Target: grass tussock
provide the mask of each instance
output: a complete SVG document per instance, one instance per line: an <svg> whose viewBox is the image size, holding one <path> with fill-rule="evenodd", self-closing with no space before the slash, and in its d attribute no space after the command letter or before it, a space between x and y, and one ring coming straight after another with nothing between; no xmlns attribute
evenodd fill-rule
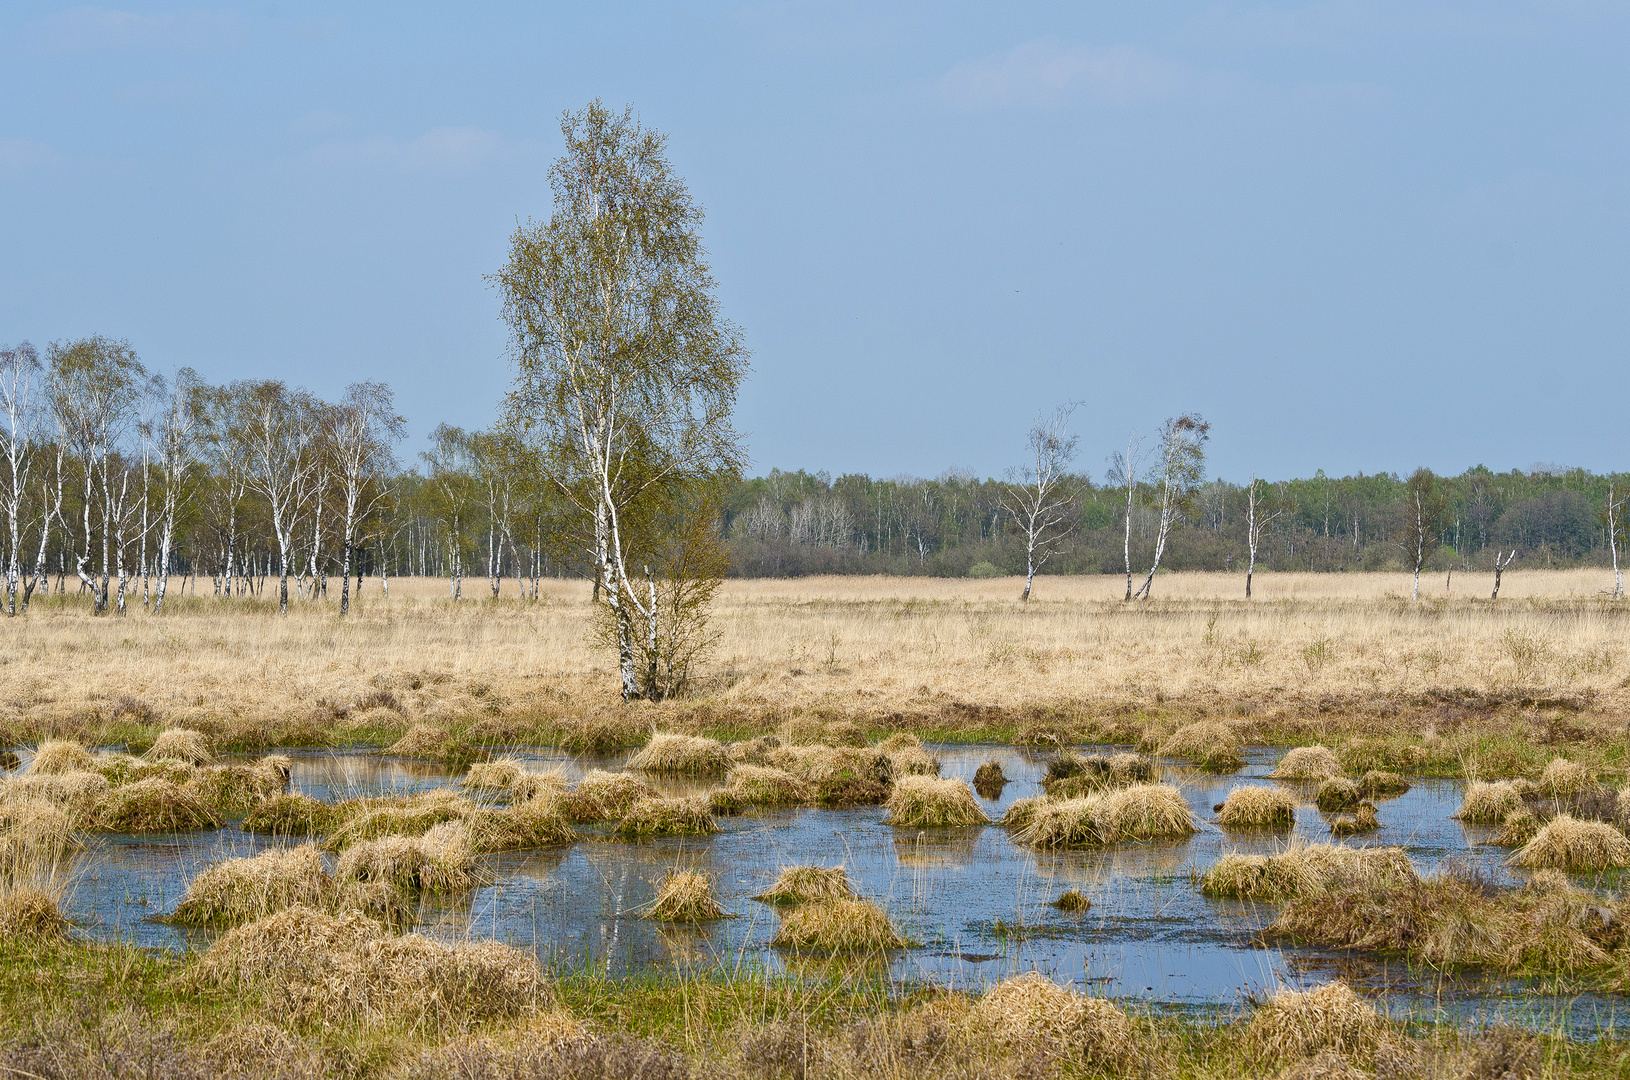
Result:
<svg viewBox="0 0 1630 1080"><path fill-rule="evenodd" d="M1281 789L1255 786L1233 788L1217 812L1219 825L1226 829L1242 830L1253 829L1282 829L1294 826L1297 801Z"/></svg>
<svg viewBox="0 0 1630 1080"><path fill-rule="evenodd" d="M34 887L24 887L19 889L0 890L0 940L21 941L50 941L65 937L70 925L61 912L56 897L46 889Z"/></svg>
<svg viewBox="0 0 1630 1080"><path fill-rule="evenodd" d="M464 820L482 809L470 801L448 791L431 791L413 795L365 798L345 801L332 806L331 811L337 823L324 841L324 848L338 853L357 843L389 836L422 836L439 825Z"/></svg>
<svg viewBox="0 0 1630 1080"><path fill-rule="evenodd" d="M1150 782L1155 778L1156 769L1153 761L1139 754L1127 752L1110 755L1085 755L1069 751L1049 760L1042 782L1044 789L1050 797L1057 799L1078 797L1108 788Z"/></svg>
<svg viewBox="0 0 1630 1080"><path fill-rule="evenodd" d="M942 779L925 775L904 775L897 780L892 793L885 804L891 813L886 823L897 827L920 828L981 825L989 824L990 820L976 800L974 794L964 781L957 779Z"/></svg>
<svg viewBox="0 0 1630 1080"><path fill-rule="evenodd" d="M1318 809L1327 813L1332 813L1347 809L1357 804L1361 796L1358 783L1347 778L1338 776L1326 779L1320 783L1315 800Z"/></svg>
<svg viewBox="0 0 1630 1080"><path fill-rule="evenodd" d="M252 764L213 765L197 767L183 787L217 814L227 818L244 816L267 800L283 793L287 783L287 776L275 761L263 761Z"/></svg>
<svg viewBox="0 0 1630 1080"><path fill-rule="evenodd" d="M656 789L642 778L632 773L610 772L596 769L590 772L562 800L562 810L569 820L581 823L599 822L622 819L639 799L657 796Z"/></svg>
<svg viewBox="0 0 1630 1080"><path fill-rule="evenodd" d="M1029 826L1035 819L1038 813L1046 803L1045 799L1038 797L1028 797L1016 800L1003 815L1000 824L1010 829L1021 830Z"/></svg>
<svg viewBox="0 0 1630 1080"><path fill-rule="evenodd" d="M434 827L422 836L387 836L358 843L346 849L339 858L334 877L341 882L381 882L400 889L433 894L449 894L467 891L482 883L472 847L463 822L448 822Z"/></svg>
<svg viewBox="0 0 1630 1080"><path fill-rule="evenodd" d="M1498 781L1486 782L1474 781L1467 786L1460 809L1454 816L1463 822L1483 824L1501 824L1511 812L1523 808L1521 789L1515 781Z"/></svg>
<svg viewBox="0 0 1630 1080"><path fill-rule="evenodd" d="M889 751L882 748L884 744L874 747L832 747L823 744L781 746L769 754L768 763L812 783L817 803L830 806L879 804L886 800L897 771L894 754L906 753L912 748L908 745Z"/></svg>
<svg viewBox="0 0 1630 1080"><path fill-rule="evenodd" d="M1589 770L1583 765L1562 757L1557 757L1548 762L1541 774L1538 784L1539 792L1548 797L1558 797L1575 795L1585 789L1592 781Z"/></svg>
<svg viewBox="0 0 1630 1080"><path fill-rule="evenodd" d="M88 827L97 805L113 785L97 772L82 771L59 774L36 775L30 772L0 782L0 806L16 802L45 801L62 808L78 827Z"/></svg>
<svg viewBox="0 0 1630 1080"><path fill-rule="evenodd" d="M209 765L214 759L208 737L201 732L184 728L170 728L162 731L145 755L148 760L173 760L196 766Z"/></svg>
<svg viewBox="0 0 1630 1080"><path fill-rule="evenodd" d="M498 793L507 796L511 802L521 802L564 791L567 785L564 775L557 770L539 772L531 771L521 759L506 757L491 761L472 764L460 783L467 790Z"/></svg>
<svg viewBox="0 0 1630 1080"><path fill-rule="evenodd" d="M1543 824L1537 816L1526 808L1511 811L1502 823L1495 840L1496 845L1511 847L1521 847L1533 839L1539 832Z"/></svg>
<svg viewBox="0 0 1630 1080"><path fill-rule="evenodd" d="M641 797L633 803L614 830L619 834L631 837L646 837L700 835L710 835L717 832L719 827L706 796L664 797Z"/></svg>
<svg viewBox="0 0 1630 1080"><path fill-rule="evenodd" d="M494 852L516 850L528 850L572 844L578 837L563 809L562 800L556 796L544 795L498 809L479 812L464 819L471 845L479 852Z"/></svg>
<svg viewBox="0 0 1630 1080"><path fill-rule="evenodd" d="M1321 745L1294 747L1286 752L1270 776L1277 779L1300 780L1324 780L1342 775L1343 771L1340 759L1332 750Z"/></svg>
<svg viewBox="0 0 1630 1080"><path fill-rule="evenodd" d="M1008 782L999 759L993 758L982 763L976 770L973 782L973 786L977 794L982 798L993 801L999 799L1003 790Z"/></svg>
<svg viewBox="0 0 1630 1080"><path fill-rule="evenodd" d="M1573 871L1597 870L1630 866L1630 840L1614 826L1605 822L1580 820L1564 814L1556 817L1543 826L1509 861L1514 865L1533 869L1546 868Z"/></svg>
<svg viewBox="0 0 1630 1080"><path fill-rule="evenodd" d="M1369 770L1358 781L1360 795L1364 798L1373 800L1397 797L1407 793L1411 785L1397 773L1380 770Z"/></svg>
<svg viewBox="0 0 1630 1080"><path fill-rule="evenodd" d="M779 905L791 905L855 899L856 895L842 866L832 867L803 865L783 868L769 889L754 898L763 902Z"/></svg>
<svg viewBox="0 0 1630 1080"><path fill-rule="evenodd" d="M1229 772L1239 769L1244 764L1237 735L1232 727L1220 721L1202 721L1181 727L1159 744L1157 751L1161 756L1186 760L1191 764L1206 771Z"/></svg>
<svg viewBox="0 0 1630 1080"><path fill-rule="evenodd" d="M226 927L249 922L299 904L319 909L327 905L334 889L316 845L308 844L286 850L272 850L253 857L230 859L210 867L195 876L168 922L188 926Z"/></svg>
<svg viewBox="0 0 1630 1080"><path fill-rule="evenodd" d="M1089 910L1091 906L1091 900L1077 889L1071 888L1063 891L1057 899L1052 902L1051 906L1067 913L1076 914Z"/></svg>
<svg viewBox="0 0 1630 1080"><path fill-rule="evenodd" d="M447 944L412 935L395 938L376 922L357 913L330 915L311 907L294 907L225 933L200 959L191 976L195 984L237 992L259 992L273 1013L298 1023L387 1022L420 1031L461 1030L472 1023L537 1015L552 1006L552 992L533 954L492 941Z"/></svg>
<svg viewBox="0 0 1630 1080"><path fill-rule="evenodd" d="M219 828L222 818L193 791L158 778L152 778L109 789L98 799L92 814L93 827L101 831L125 833L148 832L172 832Z"/></svg>
<svg viewBox="0 0 1630 1080"><path fill-rule="evenodd" d="M1362 801L1355 807L1353 815L1340 817L1331 822L1331 835L1336 838L1365 834L1380 829L1380 824L1376 807L1368 801Z"/></svg>
<svg viewBox="0 0 1630 1080"><path fill-rule="evenodd" d="M1253 1013L1244 1036L1260 1059L1277 1063L1306 1059L1322 1052L1332 1052L1366 1064L1373 1059L1387 1033L1386 1023L1377 1011L1340 980L1305 991L1282 989Z"/></svg>
<svg viewBox="0 0 1630 1080"><path fill-rule="evenodd" d="M67 773L89 771L94 768L94 757L77 741L59 739L42 742L36 750L29 767L29 774L37 776L58 775Z"/></svg>
<svg viewBox="0 0 1630 1080"><path fill-rule="evenodd" d="M244 831L285 837L319 835L330 832L340 820L330 805L314 798L296 793L282 793L265 800L248 812L240 826Z"/></svg>
<svg viewBox="0 0 1630 1080"><path fill-rule="evenodd" d="M741 764L734 766L727 777L725 788L743 806L780 806L801 805L813 801L814 789L810 783L784 770L768 766Z"/></svg>
<svg viewBox="0 0 1630 1080"><path fill-rule="evenodd" d="M394 756L436 761L452 766L459 766L482 760L486 753L438 724L430 723L413 724L402 737L390 746L386 752Z"/></svg>
<svg viewBox="0 0 1630 1080"><path fill-rule="evenodd" d="M627 769L662 774L716 776L727 772L732 762L723 745L714 739L675 733L653 733L648 742L627 762Z"/></svg>
<svg viewBox="0 0 1630 1080"><path fill-rule="evenodd" d="M1199 877L1200 892L1209 897L1265 901L1275 901L1348 887L1385 887L1419 880L1403 848L1349 848L1332 844L1295 845L1283 852L1269 856L1232 853L1223 856Z"/></svg>
<svg viewBox="0 0 1630 1080"><path fill-rule="evenodd" d="M1193 816L1177 787L1163 784L1144 784L1061 801L1045 801L1034 807L1030 821L1014 834L1019 841L1041 848L1106 845L1123 842L1181 838L1198 831Z"/></svg>
<svg viewBox="0 0 1630 1080"><path fill-rule="evenodd" d="M902 947L905 941L885 912L873 902L857 899L839 899L804 903L785 909L772 944L798 952L833 953L862 953L879 952Z"/></svg>
<svg viewBox="0 0 1630 1080"><path fill-rule="evenodd" d="M974 1021L1011 1053L1063 1052L1063 1057L1092 1069L1118 1075L1126 1072L1140 1056L1139 1040L1126 1013L1111 1002L1082 995L1034 971L1001 982L982 995L974 1009Z"/></svg>
<svg viewBox="0 0 1630 1080"><path fill-rule="evenodd" d="M671 922L694 922L724 918L728 913L714 897L712 883L708 876L698 871L675 870L664 878L652 903L640 913L650 919Z"/></svg>

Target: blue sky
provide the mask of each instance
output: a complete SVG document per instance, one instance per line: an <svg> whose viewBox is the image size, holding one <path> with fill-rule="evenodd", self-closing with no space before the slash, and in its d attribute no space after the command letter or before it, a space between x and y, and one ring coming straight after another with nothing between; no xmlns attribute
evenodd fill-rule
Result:
<svg viewBox="0 0 1630 1080"><path fill-rule="evenodd" d="M704 231L727 314L745 329L755 366L738 408L755 466L935 475L952 466L992 475L1018 459L1027 422L1041 409L1076 399L1083 465L1095 474L1127 432L1194 409L1214 422L1213 470L1229 478L1536 463L1630 468L1624 413L1630 318L1630 6L1620 3L937 3L449 4L265 3L81 7L13 1L0 9L0 343L104 333L129 338L152 367L194 366L213 380L276 375L331 396L359 378L391 381L416 438L441 421L484 426L509 380L497 300L482 278L499 266L516 219L548 216L547 166L559 149L558 115L598 96L670 134L672 158L709 214Z"/></svg>

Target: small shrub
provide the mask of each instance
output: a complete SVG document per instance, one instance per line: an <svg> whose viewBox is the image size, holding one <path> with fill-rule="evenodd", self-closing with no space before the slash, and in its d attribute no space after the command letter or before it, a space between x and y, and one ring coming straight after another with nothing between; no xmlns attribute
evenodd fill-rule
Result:
<svg viewBox="0 0 1630 1080"><path fill-rule="evenodd" d="M1461 808L1454 816L1463 821L1471 823L1499 824L1513 811L1523 807L1520 789L1514 781L1474 782L1467 786Z"/></svg>
<svg viewBox="0 0 1630 1080"><path fill-rule="evenodd" d="M1324 844L1295 846L1274 856L1226 854L1200 876L1200 891L1206 896L1263 901L1273 901L1346 887L1385 888L1397 883L1413 883L1419 879L1402 848L1350 848Z"/></svg>
<svg viewBox="0 0 1630 1080"><path fill-rule="evenodd" d="M338 881L381 882L401 889L439 894L467 891L482 883L463 823L451 822L436 826L420 837L387 836L358 843L346 850L337 863L335 877Z"/></svg>
<svg viewBox="0 0 1630 1080"><path fill-rule="evenodd" d="M1380 827L1376 807L1368 801L1362 801L1356 807L1354 813L1351 817L1344 816L1332 822L1331 827L1332 836L1339 838L1377 831Z"/></svg>
<svg viewBox="0 0 1630 1080"><path fill-rule="evenodd" d="M1008 780L1006 777L999 759L991 759L981 764L976 771L973 783L974 789L981 797L992 801L999 799Z"/></svg>

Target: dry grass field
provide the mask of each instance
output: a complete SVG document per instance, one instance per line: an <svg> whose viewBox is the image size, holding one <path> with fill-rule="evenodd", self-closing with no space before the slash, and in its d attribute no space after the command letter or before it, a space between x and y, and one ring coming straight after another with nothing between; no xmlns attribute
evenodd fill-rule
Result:
<svg viewBox="0 0 1630 1080"><path fill-rule="evenodd" d="M397 579L387 600L373 580L343 621L335 601L295 603L285 619L268 602L174 597L165 616L94 617L72 596L0 623L0 745L29 743L55 733L140 748L169 723L203 729L226 746L391 743L413 723L436 724L480 744L637 745L653 727L737 737L794 722L855 721L875 734L900 728L943 739L1152 741L1192 718L1223 717L1248 741L1345 743L1393 768L1500 775L1535 768L1546 746L1568 745L1613 769L1623 756L1630 705L1630 605L1604 596L1605 571L1513 572L1492 604L1489 574L1432 575L1412 603L1405 574L1258 574L1256 599L1244 601L1240 575L1174 573L1157 579L1153 601L1123 604L1124 581L1113 577L1040 578L1034 599L1021 605L1017 580L839 577L726 582L715 610L718 648L694 694L665 704L620 704L609 653L590 644L587 585L548 581L541 602L487 598L484 580L467 580L462 602L449 601L444 580Z"/></svg>

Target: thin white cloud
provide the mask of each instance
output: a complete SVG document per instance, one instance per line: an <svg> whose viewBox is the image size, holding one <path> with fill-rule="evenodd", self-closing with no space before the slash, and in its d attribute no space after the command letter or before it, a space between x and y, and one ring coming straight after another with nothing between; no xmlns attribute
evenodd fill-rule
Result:
<svg viewBox="0 0 1630 1080"><path fill-rule="evenodd" d="M247 28L242 17L230 12L188 11L150 15L127 11L82 5L41 19L33 28L35 40L50 52L66 52L148 50L203 50L233 47L244 41Z"/></svg>
<svg viewBox="0 0 1630 1080"><path fill-rule="evenodd" d="M356 140L330 140L311 150L308 158L317 164L360 167L409 172L466 173L494 164L531 156L538 150L529 142L508 139L495 132L466 127L439 127L407 140L378 137Z"/></svg>
<svg viewBox="0 0 1630 1080"><path fill-rule="evenodd" d="M1085 101L1119 105L1133 105L1174 97L1196 87L1202 81L1185 66L1152 55L1127 44L1102 48L1044 37L997 54L958 63L933 84L934 97L966 109L1051 108Z"/></svg>
<svg viewBox="0 0 1630 1080"><path fill-rule="evenodd" d="M32 139L24 138L0 138L0 178L15 178L58 163L63 160L63 156L52 147Z"/></svg>

